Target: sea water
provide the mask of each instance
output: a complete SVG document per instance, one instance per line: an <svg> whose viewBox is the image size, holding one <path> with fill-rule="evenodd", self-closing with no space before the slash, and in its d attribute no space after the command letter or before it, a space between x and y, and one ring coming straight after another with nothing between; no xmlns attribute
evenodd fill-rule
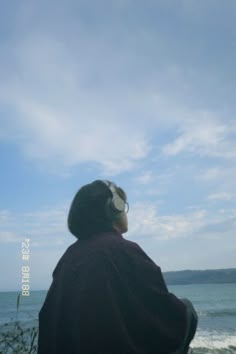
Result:
<svg viewBox="0 0 236 354"><path fill-rule="evenodd" d="M211 353L229 353L236 354L236 284L193 284L195 285L168 286L169 290L179 297L182 298L187 298L191 300L199 316L198 328L194 339L191 346L196 354Z"/></svg>
<svg viewBox="0 0 236 354"><path fill-rule="evenodd" d="M193 349L194 354L206 354L217 353L221 354L228 353L236 354L236 284L196 284L192 285L184 285L168 286L169 291L173 293L180 298L187 298L191 300L199 316L199 320L197 332L191 346ZM20 301L18 315L16 315L16 310L17 292L4 292L0 293L0 332L5 328L3 323L8 323L10 327L16 320L22 323L23 327L38 326L38 314L46 296L47 291L31 291L29 296L21 296Z"/></svg>

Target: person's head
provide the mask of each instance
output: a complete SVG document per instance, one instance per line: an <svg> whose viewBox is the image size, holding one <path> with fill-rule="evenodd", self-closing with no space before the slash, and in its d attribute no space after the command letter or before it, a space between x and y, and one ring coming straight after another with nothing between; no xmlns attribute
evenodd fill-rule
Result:
<svg viewBox="0 0 236 354"><path fill-rule="evenodd" d="M78 238L86 238L93 234L101 232L113 231L115 230L121 233L125 233L128 229L128 224L126 212L127 202L126 194L123 189L117 186L113 183L109 181L97 180L80 188L76 194L71 204L68 217L68 227L71 233Z"/></svg>

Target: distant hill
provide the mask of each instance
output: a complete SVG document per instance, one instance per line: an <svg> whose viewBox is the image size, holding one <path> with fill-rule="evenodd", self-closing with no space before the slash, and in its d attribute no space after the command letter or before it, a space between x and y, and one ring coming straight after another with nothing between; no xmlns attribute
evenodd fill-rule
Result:
<svg viewBox="0 0 236 354"><path fill-rule="evenodd" d="M220 284L227 283L236 283L236 268L231 268L229 269L206 270L189 270L177 271L163 272L164 279L168 285L175 285L196 284L205 284L216 283Z"/></svg>

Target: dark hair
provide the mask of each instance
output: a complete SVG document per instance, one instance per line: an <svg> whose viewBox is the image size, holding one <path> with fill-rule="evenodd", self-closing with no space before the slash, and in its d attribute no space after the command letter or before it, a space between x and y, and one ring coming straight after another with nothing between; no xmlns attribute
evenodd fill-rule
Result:
<svg viewBox="0 0 236 354"><path fill-rule="evenodd" d="M93 182L85 185L79 189L74 198L71 204L68 216L68 226L69 230L75 237L80 238L87 238L91 235L95 233L113 231L112 221L108 219L105 210L105 205L108 198L112 196L112 194L108 187L100 180L97 180ZM126 200L126 195L122 188L116 186L116 191L125 202Z"/></svg>

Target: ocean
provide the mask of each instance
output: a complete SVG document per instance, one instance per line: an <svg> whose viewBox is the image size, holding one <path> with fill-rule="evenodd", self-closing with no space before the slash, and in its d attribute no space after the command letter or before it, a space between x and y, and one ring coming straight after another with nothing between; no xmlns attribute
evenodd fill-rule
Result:
<svg viewBox="0 0 236 354"><path fill-rule="evenodd" d="M199 322L197 332L191 345L194 354L229 353L236 354L236 284L195 284L193 285L184 285L168 286L170 292L181 298L187 298L191 300L199 316ZM20 321L23 327L28 328L38 325L38 313L44 301L46 295L46 291L31 291L30 296L21 297L19 306L18 317L16 317L16 308L17 292L0 292L0 333L6 329L5 323L8 323L8 329L14 325L14 321Z"/></svg>

